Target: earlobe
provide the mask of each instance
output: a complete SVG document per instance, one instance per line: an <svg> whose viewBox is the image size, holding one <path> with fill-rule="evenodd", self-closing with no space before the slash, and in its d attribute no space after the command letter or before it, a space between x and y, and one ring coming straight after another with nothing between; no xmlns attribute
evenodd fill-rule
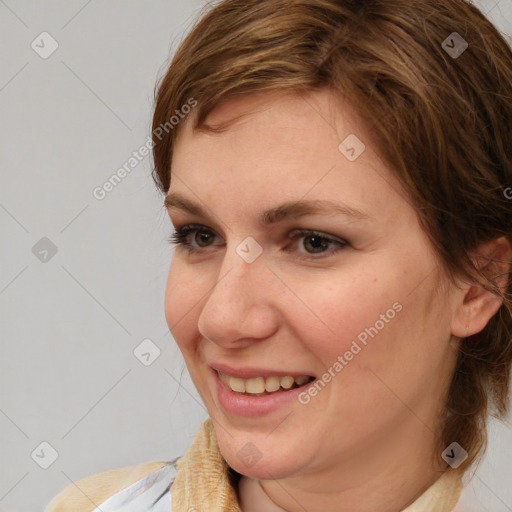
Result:
<svg viewBox="0 0 512 512"><path fill-rule="evenodd" d="M470 336L482 331L503 303L503 299L491 290L491 284L498 288L502 294L506 294L512 260L512 246L506 237L501 237L479 246L471 256L474 263L480 270L488 281L487 283L480 277L472 282L464 284L457 295L458 301L451 324L451 331L452 335L462 338Z"/></svg>

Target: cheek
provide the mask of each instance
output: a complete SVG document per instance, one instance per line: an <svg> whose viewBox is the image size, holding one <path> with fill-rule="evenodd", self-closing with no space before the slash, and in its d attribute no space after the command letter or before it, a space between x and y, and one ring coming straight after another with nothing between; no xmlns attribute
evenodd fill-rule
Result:
<svg viewBox="0 0 512 512"><path fill-rule="evenodd" d="M197 322L200 311L201 290L197 286L193 286L194 276L175 260L171 265L166 286L164 307L165 311L165 317L169 328L177 344L182 348L194 335L197 330Z"/></svg>
<svg viewBox="0 0 512 512"><path fill-rule="evenodd" d="M405 378L401 382L410 382L409 377L415 373L419 376L427 374L438 365L443 355L443 346L446 336L448 311L442 299L434 299L436 275L431 275L423 282L427 269L431 269L430 262L415 260L414 266L409 261L396 255L388 260L368 261L364 263L365 272L352 272L347 268L335 277L331 275L315 282L302 280L295 281L294 291L297 297L290 297L287 301L287 322L294 330L294 334L316 357L328 371L341 357L346 361L338 372L351 373L351 382L365 386L369 377L369 370L387 376L393 381L398 374Z"/></svg>
<svg viewBox="0 0 512 512"><path fill-rule="evenodd" d="M332 390L336 399L335 407L340 413L350 411L353 418L360 418L360 426L371 418L373 422L386 422L407 412L403 404L418 404L422 402L425 390L430 391L433 397L437 396L437 385L448 375L446 362L450 356L446 335L448 327L446 308L443 300L433 301L435 287L432 281L412 293L408 283L398 285L396 284L375 288L370 293L366 292L346 296L350 305L339 304L337 314L331 316L335 332L339 333L337 339L322 348L322 359L327 369L332 367L341 355L343 359L342 364L332 381Z"/></svg>
<svg viewBox="0 0 512 512"><path fill-rule="evenodd" d="M336 275L327 274L320 279L310 280L297 280L294 286L294 296L282 302L287 305L287 323L294 328L296 335L307 343L312 351L319 355L324 364L331 364L337 357L350 349L353 340L359 340L361 347L369 337L368 330L377 322L378 333L385 331L398 315L397 310L400 306L395 304L399 295L396 290L396 280L376 277L380 274L367 265L364 273L351 271L347 268ZM387 323L379 318L383 314Z"/></svg>

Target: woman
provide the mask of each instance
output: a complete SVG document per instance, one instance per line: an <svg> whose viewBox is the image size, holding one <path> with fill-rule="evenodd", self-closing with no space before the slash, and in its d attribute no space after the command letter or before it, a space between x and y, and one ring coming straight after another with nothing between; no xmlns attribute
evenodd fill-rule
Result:
<svg viewBox="0 0 512 512"><path fill-rule="evenodd" d="M183 458L122 469L89 477L63 490L46 511L219 511L446 512L454 509L462 489L462 475L477 463L485 448L487 414L506 415L512 355L511 318L512 203L507 192L512 183L512 52L500 34L476 8L462 0L224 0L203 16L180 46L158 90L153 126L155 178L175 229L171 241L177 245L168 279L165 308L167 321L210 416Z"/></svg>

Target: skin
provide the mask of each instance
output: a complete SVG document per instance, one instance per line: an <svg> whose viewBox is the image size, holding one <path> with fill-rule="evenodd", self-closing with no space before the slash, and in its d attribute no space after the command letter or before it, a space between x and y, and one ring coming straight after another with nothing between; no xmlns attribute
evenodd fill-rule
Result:
<svg viewBox="0 0 512 512"><path fill-rule="evenodd" d="M241 114L245 116L220 134L192 130L192 117L182 124L172 161L171 193L177 193L205 208L207 216L188 213L175 206L168 209L175 228L194 222L205 226L202 237L187 237L195 252L178 245L169 272L165 304L166 319L214 425L220 450L230 466L247 477L260 479L263 490L279 507L291 512L307 510L364 512L368 511L397 512L412 502L439 477L445 467L437 464L436 430L456 361L457 339L480 331L500 306L500 301L478 287L449 281L416 217L416 210L386 164L379 158L367 130L347 102L325 89L304 95L246 95L219 105L207 120L212 124L224 122ZM230 365L283 369L320 377L350 346L352 341L398 301L403 309L306 405L295 402L263 417L245 418L230 414L220 406L208 364L216 360ZM360 220L334 212L290 218L263 227L258 220L263 211L291 200L331 200L363 211L370 219ZM305 235L292 241L287 235L297 228L315 230L349 243L341 249L332 242L324 252L311 254L312 240ZM338 149L339 142L354 133L367 147L355 161L349 161ZM253 263L247 263L234 250L248 235L254 238L264 251ZM259 462L249 467L236 454L249 441L262 453Z"/></svg>

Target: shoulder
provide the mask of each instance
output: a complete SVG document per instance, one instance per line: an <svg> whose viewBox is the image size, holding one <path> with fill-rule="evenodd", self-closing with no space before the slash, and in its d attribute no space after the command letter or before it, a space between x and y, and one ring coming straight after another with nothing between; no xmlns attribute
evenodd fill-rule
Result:
<svg viewBox="0 0 512 512"><path fill-rule="evenodd" d="M57 494L48 505L44 512L91 512L109 498L163 468L171 464L168 462L151 462L143 464L116 469L88 476L69 485Z"/></svg>

